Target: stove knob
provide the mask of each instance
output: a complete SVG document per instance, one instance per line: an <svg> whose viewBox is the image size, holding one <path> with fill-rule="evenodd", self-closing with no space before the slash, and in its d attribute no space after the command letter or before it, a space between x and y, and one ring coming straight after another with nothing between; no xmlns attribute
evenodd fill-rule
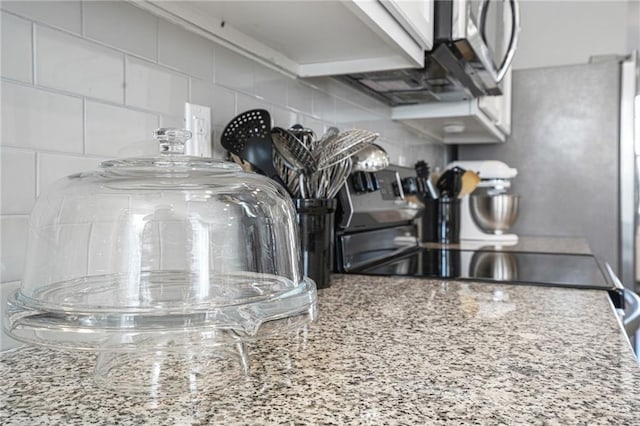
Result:
<svg viewBox="0 0 640 426"><path fill-rule="evenodd" d="M370 174L373 190L374 191L376 191L380 189L380 184L377 177L375 173L370 173Z"/></svg>
<svg viewBox="0 0 640 426"><path fill-rule="evenodd" d="M393 195L396 197L400 197L401 195L400 189L398 186L397 182L393 182L392 185Z"/></svg>
<svg viewBox="0 0 640 426"><path fill-rule="evenodd" d="M356 194L367 192L366 181L364 177L364 172L356 172L351 175L351 179L353 187L354 190Z"/></svg>
<svg viewBox="0 0 640 426"><path fill-rule="evenodd" d="M375 191L372 179L371 180L371 175L368 173L364 172L365 185L367 193L368 192L373 192Z"/></svg>
<svg viewBox="0 0 640 426"><path fill-rule="evenodd" d="M403 191L405 195L409 195L416 194L418 191L417 179L414 177L406 177L401 180L402 188Z"/></svg>

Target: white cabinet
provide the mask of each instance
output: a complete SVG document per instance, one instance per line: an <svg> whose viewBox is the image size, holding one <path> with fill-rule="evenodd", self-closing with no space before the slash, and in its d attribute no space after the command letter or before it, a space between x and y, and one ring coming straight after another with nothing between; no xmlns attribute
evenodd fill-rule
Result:
<svg viewBox="0 0 640 426"><path fill-rule="evenodd" d="M434 18L434 6L433 1L417 0L381 0L383 5L413 38L426 50L430 50L433 44L434 26L433 20Z"/></svg>
<svg viewBox="0 0 640 426"><path fill-rule="evenodd" d="M499 96L483 97L478 99L478 106L495 124L504 134L510 134L511 128L511 70L509 70L505 76L502 84L503 96Z"/></svg>
<svg viewBox="0 0 640 426"><path fill-rule="evenodd" d="M434 139L443 143L450 144L493 143L504 142L511 129L511 71L508 71L502 83L503 96L483 97L466 101L433 103L414 105L392 107L392 119L401 121Z"/></svg>
<svg viewBox="0 0 640 426"><path fill-rule="evenodd" d="M424 66L424 52L433 46L433 0L422 0L268 1L174 1L152 0L135 2L139 6L243 54L299 77L310 77L405 68L417 68Z"/></svg>

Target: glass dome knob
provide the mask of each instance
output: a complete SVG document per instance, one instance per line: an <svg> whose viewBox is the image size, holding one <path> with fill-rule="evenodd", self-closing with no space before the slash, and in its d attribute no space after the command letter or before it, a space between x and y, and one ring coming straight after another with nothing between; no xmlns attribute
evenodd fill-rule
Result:
<svg viewBox="0 0 640 426"><path fill-rule="evenodd" d="M160 145L160 152L164 154L184 154L185 148L185 143L192 138L192 132L184 129L166 128L161 128L154 130L154 138L157 139Z"/></svg>

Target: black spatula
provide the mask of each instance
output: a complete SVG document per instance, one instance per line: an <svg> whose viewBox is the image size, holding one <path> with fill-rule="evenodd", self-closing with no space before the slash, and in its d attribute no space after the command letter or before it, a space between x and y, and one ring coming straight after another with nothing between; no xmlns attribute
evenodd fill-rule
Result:
<svg viewBox="0 0 640 426"><path fill-rule="evenodd" d="M267 110L260 109L256 109L241 113L229 122L225 128L221 136L221 145L230 152L238 156L252 165L257 172L272 178L277 177L278 175L273 165L273 150L271 134L271 117Z"/></svg>

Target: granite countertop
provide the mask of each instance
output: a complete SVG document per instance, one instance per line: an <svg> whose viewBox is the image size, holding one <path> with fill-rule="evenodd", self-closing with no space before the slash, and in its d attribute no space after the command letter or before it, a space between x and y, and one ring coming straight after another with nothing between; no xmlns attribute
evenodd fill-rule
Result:
<svg viewBox="0 0 640 426"><path fill-rule="evenodd" d="M0 423L17 425L60 424L279 424L283 423L310 424L631 424L640 422L640 370L605 291L417 279L335 275L331 287L319 291L319 320L305 330L277 340L264 341L251 345L251 377L222 389L167 398L117 395L95 387L91 375L96 355L26 347L3 353L0 363Z"/></svg>

